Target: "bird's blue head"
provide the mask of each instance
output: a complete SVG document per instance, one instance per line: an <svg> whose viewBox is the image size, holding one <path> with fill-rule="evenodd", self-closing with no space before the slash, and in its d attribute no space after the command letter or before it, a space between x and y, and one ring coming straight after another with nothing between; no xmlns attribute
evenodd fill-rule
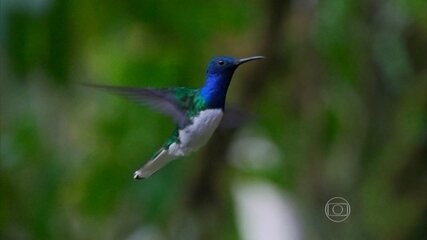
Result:
<svg viewBox="0 0 427 240"><path fill-rule="evenodd" d="M218 56L220 57L215 57L209 62L207 72L208 75L232 75L237 68L238 66L238 59L232 58L234 57L222 56Z"/></svg>
<svg viewBox="0 0 427 240"><path fill-rule="evenodd" d="M212 58L208 65L206 81L205 86L201 89L201 94L206 101L209 107L214 108L224 108L226 94L234 72L240 65L253 60L263 59L265 57L257 56L239 59L227 56L220 56Z"/></svg>

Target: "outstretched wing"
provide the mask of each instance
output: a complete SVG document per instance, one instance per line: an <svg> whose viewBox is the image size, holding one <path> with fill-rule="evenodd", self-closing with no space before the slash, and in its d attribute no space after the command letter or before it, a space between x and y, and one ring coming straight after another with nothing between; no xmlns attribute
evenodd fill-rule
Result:
<svg viewBox="0 0 427 240"><path fill-rule="evenodd" d="M84 86L93 87L106 90L120 95L147 106L159 112L172 117L179 127L183 127L190 123L186 113L190 106L192 98L193 98L196 90L181 88L167 88L163 89L143 88L131 87L109 86L83 83Z"/></svg>

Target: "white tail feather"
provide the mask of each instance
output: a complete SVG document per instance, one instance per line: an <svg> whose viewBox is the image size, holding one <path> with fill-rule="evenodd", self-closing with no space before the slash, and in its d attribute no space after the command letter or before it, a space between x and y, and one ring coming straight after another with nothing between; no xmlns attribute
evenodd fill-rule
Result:
<svg viewBox="0 0 427 240"><path fill-rule="evenodd" d="M168 151L163 149L155 157L149 161L142 167L136 171L135 171L134 175L134 179L144 179L149 177L168 163L176 158L176 156L172 155L169 154Z"/></svg>

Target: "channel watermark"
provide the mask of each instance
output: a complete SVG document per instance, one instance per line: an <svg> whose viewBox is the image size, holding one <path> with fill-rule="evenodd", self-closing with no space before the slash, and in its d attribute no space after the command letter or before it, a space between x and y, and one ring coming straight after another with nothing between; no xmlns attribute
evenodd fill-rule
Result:
<svg viewBox="0 0 427 240"><path fill-rule="evenodd" d="M329 199L325 206L325 214L329 220L333 221L334 222L342 222L346 220L350 215L351 211L351 209L350 205L347 200L341 197L334 197L330 199Z"/></svg>

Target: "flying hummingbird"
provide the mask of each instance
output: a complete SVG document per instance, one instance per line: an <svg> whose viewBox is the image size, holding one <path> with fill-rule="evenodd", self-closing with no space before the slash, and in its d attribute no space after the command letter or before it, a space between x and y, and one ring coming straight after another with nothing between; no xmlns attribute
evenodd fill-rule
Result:
<svg viewBox="0 0 427 240"><path fill-rule="evenodd" d="M140 88L130 87L108 86L89 84L83 84L87 86L101 88L121 95L148 106L157 111L173 118L177 126L173 133L167 140L163 146L155 153L149 161L134 173L134 179L143 179L147 178L173 160L179 157L188 155L205 145L222 120L224 113L226 94L234 72L241 65L250 61L255 60L263 59L263 56L256 56L239 59L227 56L220 56L212 58L208 65L205 84L202 88L194 89L184 87L153 89L155 88Z"/></svg>

